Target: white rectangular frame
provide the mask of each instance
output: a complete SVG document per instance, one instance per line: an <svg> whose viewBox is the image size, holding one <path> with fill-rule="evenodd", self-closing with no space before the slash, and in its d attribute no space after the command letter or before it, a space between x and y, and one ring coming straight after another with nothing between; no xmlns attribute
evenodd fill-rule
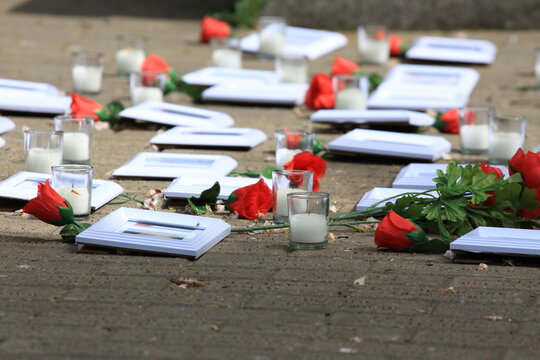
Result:
<svg viewBox="0 0 540 360"><path fill-rule="evenodd" d="M406 58L416 60L423 60L447 62L469 63L474 64L491 64L495 59L497 52L497 47L491 42L486 40L466 39L444 37L422 36L415 40L411 47L406 54Z"/></svg>
<svg viewBox="0 0 540 360"><path fill-rule="evenodd" d="M356 211L361 211L366 210L375 204L387 198L407 193L417 193L423 190L415 189L393 188L374 187L374 188L365 193L361 199L356 206ZM375 207L384 207L387 202L395 203L395 201L400 198L397 197L380 204ZM420 197L429 197L429 195L424 195Z"/></svg>
<svg viewBox="0 0 540 360"><path fill-rule="evenodd" d="M169 146L217 148L234 148L249 149L258 145L267 140L266 134L259 130L250 128L197 128L175 127L153 137L150 141L151 144L162 146Z"/></svg>
<svg viewBox="0 0 540 360"><path fill-rule="evenodd" d="M479 227L453 241L450 245L450 249L456 251L464 251L478 253L493 253L498 254L521 255L540 256L540 230L506 228L496 227Z"/></svg>
<svg viewBox="0 0 540 360"><path fill-rule="evenodd" d="M253 83L240 85L227 83L214 86L203 91L202 97L204 101L214 101L234 103L241 103L264 104L289 106L293 106L303 104L308 87L308 84L286 83L281 83L265 84Z"/></svg>
<svg viewBox="0 0 540 360"><path fill-rule="evenodd" d="M248 69L242 69L218 67L206 67L183 75L182 79L189 84L201 86L213 86L221 84L233 83L239 85L245 85L253 83L264 84L270 84L279 82L279 78L275 71Z"/></svg>
<svg viewBox="0 0 540 360"><path fill-rule="evenodd" d="M164 193L165 198L177 198L181 199L200 196L203 191L214 185L217 180L220 184L220 191L218 199L227 199L233 191L239 188L257 183L261 178L233 177L204 177L184 176L174 180L165 190ZM267 185L272 189L272 179L263 179Z"/></svg>
<svg viewBox="0 0 540 360"><path fill-rule="evenodd" d="M405 123L412 126L432 126L435 121L434 117L422 112L402 110L346 110L328 109L326 110L318 110L310 116L310 120L315 123L344 124L364 124Z"/></svg>
<svg viewBox="0 0 540 360"><path fill-rule="evenodd" d="M0 116L0 134L2 134L10 131L14 129L15 127L15 123L10 119L6 117Z"/></svg>

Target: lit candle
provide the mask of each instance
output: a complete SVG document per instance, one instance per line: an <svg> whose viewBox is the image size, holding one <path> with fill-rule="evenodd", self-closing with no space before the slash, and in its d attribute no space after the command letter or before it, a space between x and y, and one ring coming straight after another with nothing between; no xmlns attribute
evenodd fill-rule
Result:
<svg viewBox="0 0 540 360"><path fill-rule="evenodd" d="M511 132L504 133L503 132L493 134L489 145L488 154L490 159L509 160L522 145L522 138L519 133Z"/></svg>
<svg viewBox="0 0 540 360"><path fill-rule="evenodd" d="M217 49L213 51L212 55L212 59L215 66L229 68L242 68L242 54L240 50L230 49L223 48L225 49Z"/></svg>
<svg viewBox="0 0 540 360"><path fill-rule="evenodd" d="M387 41L365 38L360 50L361 57L363 62L367 62L377 64L384 64L388 61L389 55L389 46Z"/></svg>
<svg viewBox="0 0 540 360"><path fill-rule="evenodd" d="M295 188L279 188L276 195L275 204L273 211L274 216L278 216L287 217L288 215L288 205L287 194L292 193L301 192L305 192L306 190ZM305 204L300 204L296 207L298 212L305 212L307 208Z"/></svg>
<svg viewBox="0 0 540 360"><path fill-rule="evenodd" d="M480 125L462 125L460 128L460 134L462 150L484 151L488 149L489 131L488 124L482 124Z"/></svg>
<svg viewBox="0 0 540 360"><path fill-rule="evenodd" d="M280 75L280 81L284 82L293 83L307 83L307 61L303 60L304 61L282 61L279 69Z"/></svg>
<svg viewBox="0 0 540 360"><path fill-rule="evenodd" d="M335 109L345 109L364 110L367 108L367 104L365 96L363 92L358 88L347 88L337 92L335 105Z"/></svg>
<svg viewBox="0 0 540 360"><path fill-rule="evenodd" d="M276 150L276 165L277 169L283 169L285 164L292 160L294 156L303 151L300 149L291 149L281 148Z"/></svg>
<svg viewBox="0 0 540 360"><path fill-rule="evenodd" d="M163 102L163 92L160 88L156 87L150 87L139 86L132 88L132 101L134 105L143 102L148 101L152 101Z"/></svg>
<svg viewBox="0 0 540 360"><path fill-rule="evenodd" d="M102 78L103 68L98 66L75 65L72 69L72 74L75 92L76 91L88 93L96 93L100 92L102 85Z"/></svg>
<svg viewBox="0 0 540 360"><path fill-rule="evenodd" d="M64 162L88 162L90 159L90 140L89 136L85 133L79 132L64 132L64 141L63 156Z"/></svg>
<svg viewBox="0 0 540 360"><path fill-rule="evenodd" d="M90 200L90 195L88 189L85 187L64 187L56 190L65 200L69 202L73 209L74 216L81 216L88 215L91 209Z"/></svg>
<svg viewBox="0 0 540 360"><path fill-rule="evenodd" d="M34 148L29 148L28 152L25 165L26 171L32 172L43 173L51 174L51 167L54 165L58 165L62 163L62 151L58 149Z"/></svg>
<svg viewBox="0 0 540 360"><path fill-rule="evenodd" d="M128 48L123 48L117 51L116 56L117 73L122 74L128 74L132 72L139 71L141 66L145 59L145 53L142 49L138 49L130 47L126 47Z"/></svg>
<svg viewBox="0 0 540 360"><path fill-rule="evenodd" d="M268 55L276 56L280 54L284 45L285 39L285 35L280 32L276 32L262 31L260 38L260 44L259 53L263 54Z"/></svg>
<svg viewBox="0 0 540 360"><path fill-rule="evenodd" d="M321 243L326 241L328 230L327 218L323 214L309 213L300 213L302 214L297 214L290 217L290 223L291 241L297 243Z"/></svg>

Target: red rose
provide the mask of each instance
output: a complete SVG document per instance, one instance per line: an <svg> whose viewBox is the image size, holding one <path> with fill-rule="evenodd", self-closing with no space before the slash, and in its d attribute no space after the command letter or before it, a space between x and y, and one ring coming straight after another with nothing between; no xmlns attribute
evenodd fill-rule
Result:
<svg viewBox="0 0 540 360"><path fill-rule="evenodd" d="M286 170L305 170L313 172L313 191L315 192L319 191L320 187L318 180L324 176L327 169L327 165L325 161L321 158L315 155L309 151L304 151L297 154L287 163L283 165Z"/></svg>
<svg viewBox="0 0 540 360"><path fill-rule="evenodd" d="M487 174L491 173L495 173L497 179L504 177L504 175L501 169L496 167L490 166L485 162L483 162L480 164L480 168L484 171L483 172Z"/></svg>
<svg viewBox="0 0 540 360"><path fill-rule="evenodd" d="M273 194L271 189L266 184L262 178L257 183L237 189L233 193L236 197L235 201L229 205L230 210L237 212L239 216L252 220L257 219L260 213L265 214L273 207Z"/></svg>
<svg viewBox="0 0 540 360"><path fill-rule="evenodd" d="M48 179L43 183L38 184L38 196L27 203L23 208L23 212L34 216L40 220L47 223L59 226L66 225L74 222L73 211L70 204L65 200L51 187Z"/></svg>
<svg viewBox="0 0 540 360"><path fill-rule="evenodd" d="M399 37L395 35L390 35L389 37L390 51L390 55L393 56L401 56L405 54L408 49L408 45L404 43L402 39Z"/></svg>
<svg viewBox="0 0 540 360"><path fill-rule="evenodd" d="M153 54L149 55L149 57L148 55L141 66L141 71L146 72L162 73L166 72L171 69L171 67L164 59L157 55Z"/></svg>
<svg viewBox="0 0 540 360"><path fill-rule="evenodd" d="M441 115L437 116L434 126L442 132L452 133L455 134L459 134L459 109L452 109L447 111Z"/></svg>
<svg viewBox="0 0 540 360"><path fill-rule="evenodd" d="M212 37L228 37L230 34L230 25L226 22L214 19L208 16L204 16L201 22L201 34L200 41L204 43L208 43Z"/></svg>
<svg viewBox="0 0 540 360"><path fill-rule="evenodd" d="M320 109L333 109L335 101L335 96L333 88L332 79L327 75L323 73L318 73L313 76L310 85L306 93L305 99L305 103L307 107L317 110Z"/></svg>
<svg viewBox="0 0 540 360"><path fill-rule="evenodd" d="M525 154L521 148L519 148L514 155L509 161L509 166L508 166L510 174L512 175L517 172L520 172L523 166L523 162L525 155Z"/></svg>
<svg viewBox="0 0 540 360"><path fill-rule="evenodd" d="M519 172L521 173L526 187L531 189L540 187L540 154L529 151L523 158L522 162L519 166L520 168Z"/></svg>
<svg viewBox="0 0 540 360"><path fill-rule="evenodd" d="M411 222L411 221L400 216L392 210L390 210L389 214L385 216L379 224L375 232L374 240L377 248L384 248L396 251L405 251L414 244L419 242L426 241L425 233L422 229Z"/></svg>
<svg viewBox="0 0 540 360"><path fill-rule="evenodd" d="M71 97L72 101L70 106L71 110L70 111L72 115L84 117L93 117L95 121L99 121L100 119L97 112L103 108L98 102L94 101L76 93L71 93Z"/></svg>
<svg viewBox="0 0 540 360"><path fill-rule="evenodd" d="M360 70L359 66L353 62L344 58L336 56L334 59L331 70L331 76L339 75L343 74L347 75L351 74Z"/></svg>

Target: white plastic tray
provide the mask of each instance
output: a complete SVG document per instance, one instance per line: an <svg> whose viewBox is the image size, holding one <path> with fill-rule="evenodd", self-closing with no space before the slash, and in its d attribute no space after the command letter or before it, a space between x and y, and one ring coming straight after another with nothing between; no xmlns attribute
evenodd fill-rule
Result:
<svg viewBox="0 0 540 360"><path fill-rule="evenodd" d="M120 116L127 118L173 126L196 127L216 127L220 128L234 125L234 120L227 114L220 112L169 103L159 102L144 102L126 109L120 112Z"/></svg>
<svg viewBox="0 0 540 360"><path fill-rule="evenodd" d="M223 128L219 129L205 128L196 128L176 127L153 137L149 142L156 145L170 146L175 145L185 147L197 147L242 148L247 149L255 147L267 139L267 136L260 130L248 128Z"/></svg>
<svg viewBox="0 0 540 360"><path fill-rule="evenodd" d="M540 230L518 229L491 227L479 227L474 230L453 241L450 245L450 250L455 250L479 253L511 254L516 255L531 255L536 256L540 255Z"/></svg>
<svg viewBox="0 0 540 360"><path fill-rule="evenodd" d="M438 159L451 150L451 144L444 137L382 131L361 129L355 129L332 141L328 144L328 148L332 151L397 157L404 158L413 158L433 161Z"/></svg>
<svg viewBox="0 0 540 360"><path fill-rule="evenodd" d="M407 59L437 61L482 64L490 64L494 61L497 52L497 48L492 42L484 40L464 39L441 37L423 36L416 39L411 48L407 51L406 55Z"/></svg>
<svg viewBox="0 0 540 360"><path fill-rule="evenodd" d="M6 117L0 117L0 134L11 131L12 130L15 128L15 124L13 121Z"/></svg>
<svg viewBox="0 0 540 360"><path fill-rule="evenodd" d="M319 110L312 114L310 118L312 122L321 123L344 124L372 124L395 123L407 123L413 126L432 126L435 121L433 117L425 113L412 111L398 110L338 110L333 109L329 110Z"/></svg>
<svg viewBox="0 0 540 360"><path fill-rule="evenodd" d="M376 187L371 190L365 193L361 200L357 203L356 207L356 211L360 211L365 210L369 208L376 203L388 198L406 193L419 192L419 189L408 189L388 188ZM398 198L394 198L392 199L380 204L375 207L384 207L387 202L395 203ZM422 197L430 197L425 195Z"/></svg>
<svg viewBox="0 0 540 360"><path fill-rule="evenodd" d="M164 178L175 178L188 175L193 176L225 176L237 167L237 162L229 156L219 155L185 154L179 153L163 153L143 152L136 155L121 167L115 170L112 175L118 177Z"/></svg>
<svg viewBox="0 0 540 360"><path fill-rule="evenodd" d="M292 106L304 103L305 94L308 88L308 84L282 83L267 84L251 83L242 85L234 84L224 84L214 86L205 90L202 96L204 101L215 101L237 103L248 103L264 104L287 105Z"/></svg>
<svg viewBox="0 0 540 360"><path fill-rule="evenodd" d="M184 176L174 180L165 191L164 194L166 198L189 198L193 196L199 197L203 191L212 187L217 180L220 185L220 193L217 199L227 199L233 191L242 187L254 184L260 180L259 178L233 177L202 177ZM265 179L266 184L272 189L272 181L269 179Z"/></svg>
<svg viewBox="0 0 540 360"><path fill-rule="evenodd" d="M220 84L233 83L238 85L254 83L265 84L277 83L279 81L279 77L275 72L271 71L248 69L225 68L221 67L207 67L196 71L183 75L182 79L189 84L203 86L212 86Z"/></svg>

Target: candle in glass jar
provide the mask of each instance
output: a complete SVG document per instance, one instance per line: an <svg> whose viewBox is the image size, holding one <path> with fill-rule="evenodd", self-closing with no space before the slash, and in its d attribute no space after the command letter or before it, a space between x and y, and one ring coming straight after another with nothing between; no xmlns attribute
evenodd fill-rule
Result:
<svg viewBox="0 0 540 360"><path fill-rule="evenodd" d="M291 161L293 157L297 154L302 152L302 150L300 149L292 149L280 148L282 149L277 149L276 154L276 165L277 169L284 169L284 165L290 161Z"/></svg>
<svg viewBox="0 0 540 360"><path fill-rule="evenodd" d="M489 130L488 124L482 124L480 125L465 125L461 126L460 131L461 144L463 148L473 150L488 150Z"/></svg>
<svg viewBox="0 0 540 360"><path fill-rule="evenodd" d="M75 65L72 69L72 75L75 92L76 91L88 93L96 93L100 92L102 84L102 78L103 68L98 66Z"/></svg>
<svg viewBox="0 0 540 360"><path fill-rule="evenodd" d="M323 214L309 213L300 213L302 214L297 214L290 217L290 225L291 241L297 243L321 243L326 241L328 230L327 218Z"/></svg>
<svg viewBox="0 0 540 360"><path fill-rule="evenodd" d="M273 212L274 216L281 216L286 218L288 215L288 203L287 194L292 193L301 192L305 192L305 190L296 188L279 188L277 191ZM303 207L299 204L297 211L301 212L306 210L306 206Z"/></svg>
<svg viewBox="0 0 540 360"><path fill-rule="evenodd" d="M367 106L366 100L363 92L358 88L347 88L338 92L337 92L335 105L335 109L343 109L366 110Z"/></svg>
<svg viewBox="0 0 540 360"><path fill-rule="evenodd" d="M85 133L79 132L64 132L64 141L63 156L64 162L85 162L89 161L90 157L90 140L89 136Z"/></svg>
<svg viewBox="0 0 540 360"><path fill-rule="evenodd" d="M145 59L145 54L143 50L130 47L117 50L116 57L117 72L120 74L128 74L132 72L140 71L141 66Z"/></svg>
<svg viewBox="0 0 540 360"><path fill-rule="evenodd" d="M488 154L490 159L494 159L509 160L516 152L522 145L522 138L519 133L511 132L505 133L502 132L493 134L489 145Z"/></svg>
<svg viewBox="0 0 540 360"><path fill-rule="evenodd" d="M279 71L280 71L280 82L297 83L307 83L307 61L299 62L286 62L282 61Z"/></svg>
<svg viewBox="0 0 540 360"><path fill-rule="evenodd" d="M33 148L30 148L27 155L25 166L26 171L32 172L43 173L51 174L51 166L62 164L62 151L59 149Z"/></svg>
<svg viewBox="0 0 540 360"><path fill-rule="evenodd" d="M90 195L87 188L83 187L64 187L56 190L63 198L69 202L73 209L74 216L81 216L88 215L91 209L90 200Z"/></svg>
<svg viewBox="0 0 540 360"><path fill-rule="evenodd" d="M215 66L229 68L242 68L242 54L240 50L230 49L217 49L213 51L212 55L212 59Z"/></svg>
<svg viewBox="0 0 540 360"><path fill-rule="evenodd" d="M260 38L260 44L259 53L263 54L275 56L279 55L282 51L284 45L285 39L285 35L280 32L262 32Z"/></svg>
<svg viewBox="0 0 540 360"><path fill-rule="evenodd" d="M389 46L387 41L365 38L361 48L361 55L362 61L377 64L384 64L388 61L389 55Z"/></svg>
<svg viewBox="0 0 540 360"><path fill-rule="evenodd" d="M160 88L156 87L151 87L137 86L132 89L132 101L134 105L143 102L148 101L152 101L163 102L163 92Z"/></svg>

